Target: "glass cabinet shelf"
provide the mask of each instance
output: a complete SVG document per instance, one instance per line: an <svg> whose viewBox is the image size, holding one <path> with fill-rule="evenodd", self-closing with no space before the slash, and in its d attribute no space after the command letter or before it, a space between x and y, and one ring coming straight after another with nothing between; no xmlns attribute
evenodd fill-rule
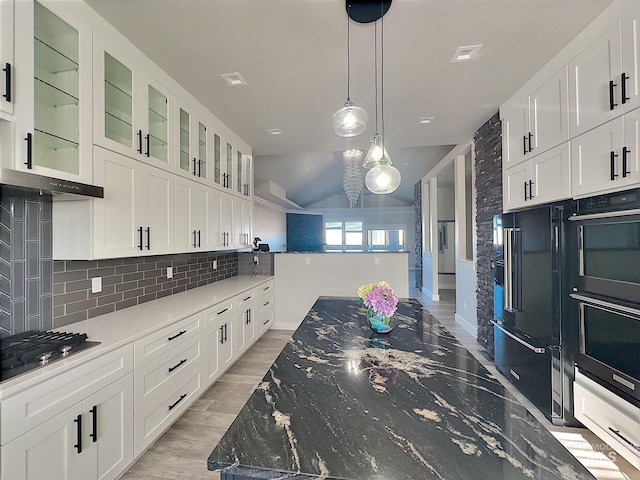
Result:
<svg viewBox="0 0 640 480"><path fill-rule="evenodd" d="M37 60L38 67L43 69L50 73L59 73L79 70L79 64L78 62L37 37L34 37L35 56Z"/></svg>
<svg viewBox="0 0 640 480"><path fill-rule="evenodd" d="M131 123L130 117L131 117L133 99L131 94L123 90L116 85L108 81L105 81L105 99L106 109L114 115L123 119L129 123ZM116 115L115 111L122 113Z"/></svg>
<svg viewBox="0 0 640 480"><path fill-rule="evenodd" d="M124 145L132 146L132 136L133 128L131 123L109 112L105 112L105 133L107 137Z"/></svg>
<svg viewBox="0 0 640 480"><path fill-rule="evenodd" d="M41 147L51 150L78 149L80 144L76 141L71 140L37 129L34 129L35 133L34 143Z"/></svg>
<svg viewBox="0 0 640 480"><path fill-rule="evenodd" d="M167 145L167 141L154 135L150 134L149 135L150 146L151 148L166 147Z"/></svg>
<svg viewBox="0 0 640 480"><path fill-rule="evenodd" d="M76 97L34 76L35 90L35 97L38 103L55 107L69 105L78 105L80 100Z"/></svg>
<svg viewBox="0 0 640 480"><path fill-rule="evenodd" d="M166 124L167 122L167 117L165 112L159 112L153 109L149 108L149 122L150 124L159 123Z"/></svg>

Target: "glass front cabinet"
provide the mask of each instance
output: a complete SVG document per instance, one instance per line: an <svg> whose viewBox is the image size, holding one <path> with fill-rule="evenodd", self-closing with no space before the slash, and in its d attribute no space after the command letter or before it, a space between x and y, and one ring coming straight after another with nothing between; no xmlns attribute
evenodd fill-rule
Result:
<svg viewBox="0 0 640 480"><path fill-rule="evenodd" d="M14 168L39 174L90 183L92 179L92 147L91 126L92 96L91 28L86 28L65 9L61 9L60 4L20 1L15 3L15 58L18 62L12 75L15 82L15 139L16 143Z"/></svg>
<svg viewBox="0 0 640 480"><path fill-rule="evenodd" d="M215 155L211 146L210 133L211 129L205 115L198 113L197 109L189 107L176 99L176 112L175 117L178 121L175 129L176 133L177 159L175 172L183 176L205 184L210 184L209 176L210 164L210 156Z"/></svg>
<svg viewBox="0 0 640 480"><path fill-rule="evenodd" d="M98 37L94 43L95 106L94 119L95 144L166 170L172 170L170 133L172 126L171 115L173 98L169 91L143 71L132 67L137 63L125 55L126 49L120 48L109 39L108 43Z"/></svg>

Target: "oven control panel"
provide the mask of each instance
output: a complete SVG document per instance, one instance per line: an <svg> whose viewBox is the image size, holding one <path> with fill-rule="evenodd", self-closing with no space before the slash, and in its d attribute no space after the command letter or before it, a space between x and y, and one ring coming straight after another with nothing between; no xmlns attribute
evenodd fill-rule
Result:
<svg viewBox="0 0 640 480"><path fill-rule="evenodd" d="M640 188L627 191L604 195L596 196L578 200L577 203L577 209L579 213L607 211L618 210L623 210L640 207Z"/></svg>

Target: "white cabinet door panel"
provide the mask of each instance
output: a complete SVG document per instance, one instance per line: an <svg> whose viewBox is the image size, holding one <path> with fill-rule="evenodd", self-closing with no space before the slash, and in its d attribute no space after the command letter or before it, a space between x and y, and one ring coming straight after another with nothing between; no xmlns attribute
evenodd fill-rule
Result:
<svg viewBox="0 0 640 480"><path fill-rule="evenodd" d="M557 201L571 197L571 176L569 142L565 143L546 152L536 157L531 160L531 176L533 180L532 193L532 201L537 204Z"/></svg>
<svg viewBox="0 0 640 480"><path fill-rule="evenodd" d="M527 100L520 105L503 119L503 140L505 143L503 150L503 168L508 169L524 161L528 152L527 150L529 126L529 101Z"/></svg>
<svg viewBox="0 0 640 480"><path fill-rule="evenodd" d="M533 132L531 150L531 155L536 155L560 144L569 139L568 100L568 84L567 71L565 67L530 96L531 120L530 130Z"/></svg>

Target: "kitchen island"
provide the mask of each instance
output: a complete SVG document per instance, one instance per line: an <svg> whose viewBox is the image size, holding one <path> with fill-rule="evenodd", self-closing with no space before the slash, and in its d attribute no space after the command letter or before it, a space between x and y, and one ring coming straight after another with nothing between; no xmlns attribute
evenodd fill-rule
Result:
<svg viewBox="0 0 640 480"><path fill-rule="evenodd" d="M595 478L416 300L400 301L397 314L399 325L387 335L373 333L367 325L364 310L355 298L320 297L207 460L209 470L220 471L222 479L305 479L310 478L367 480L374 479L559 479L591 479Z"/></svg>

